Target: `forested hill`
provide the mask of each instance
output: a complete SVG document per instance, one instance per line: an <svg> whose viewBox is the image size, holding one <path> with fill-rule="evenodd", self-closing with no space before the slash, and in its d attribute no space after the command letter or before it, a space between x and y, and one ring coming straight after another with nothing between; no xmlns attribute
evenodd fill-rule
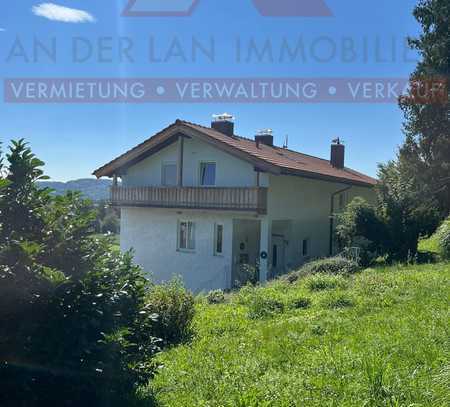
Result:
<svg viewBox="0 0 450 407"><path fill-rule="evenodd" d="M109 199L109 189L112 183L112 180L99 179L101 180L93 179L79 179L77 180L73 180L66 182L57 182L49 181L39 182L39 185L43 187L48 187L54 190L57 195L63 194L67 191L78 191L82 193L85 197L95 201L105 200Z"/></svg>

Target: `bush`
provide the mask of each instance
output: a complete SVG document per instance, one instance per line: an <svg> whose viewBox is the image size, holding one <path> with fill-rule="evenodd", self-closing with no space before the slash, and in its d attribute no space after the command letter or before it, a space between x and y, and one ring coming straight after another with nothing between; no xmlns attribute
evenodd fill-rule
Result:
<svg viewBox="0 0 450 407"><path fill-rule="evenodd" d="M450 260L450 218L448 218L439 228L437 232L440 253L444 259L449 260Z"/></svg>
<svg viewBox="0 0 450 407"><path fill-rule="evenodd" d="M278 299L264 293L264 290L260 290L254 292L252 296L248 300L248 305L249 311L248 315L250 319L256 319L269 317L275 314L280 313L284 311L284 306L283 302Z"/></svg>
<svg viewBox="0 0 450 407"><path fill-rule="evenodd" d="M92 239L96 215L90 202L73 193L55 197L46 189L37 188L36 183L44 178L41 167L43 163L34 156L26 143L21 140L12 144L7 159L7 168L2 168L2 158L0 153L0 318L2 325L0 333L0 381L2 385L0 406L42 406L85 405L106 406L133 405L137 386L146 382L154 375L156 368L152 357L159 350L153 329L154 317L146 308L145 301L149 285L140 268L134 265L130 254L122 255L111 251L111 243L105 238Z"/></svg>
<svg viewBox="0 0 450 407"><path fill-rule="evenodd" d="M309 298L303 297L298 297L300 298L296 298L290 302L290 305L292 308L299 309L309 308L311 305L311 301Z"/></svg>
<svg viewBox="0 0 450 407"><path fill-rule="evenodd" d="M223 291L221 290L214 290L212 291L211 291L207 294L206 299L209 304L217 304L224 303L225 301L225 296Z"/></svg>
<svg viewBox="0 0 450 407"><path fill-rule="evenodd" d="M164 346L180 343L188 339L191 334L191 325L194 314L194 298L192 294L185 289L181 282L176 279L168 283L160 285L153 285L148 294L146 300L145 309L149 312L155 315L156 319L152 329L154 335L162 340Z"/></svg>
<svg viewBox="0 0 450 407"><path fill-rule="evenodd" d="M351 307L355 304L354 303L353 299L349 297L344 293L340 292L333 292L335 293L330 293L322 302L324 307L332 309L341 308Z"/></svg>
<svg viewBox="0 0 450 407"><path fill-rule="evenodd" d="M338 288L344 288L346 285L344 280L339 276L332 276L321 274L317 274L312 276L307 279L306 284L307 288L311 291L317 291L328 290Z"/></svg>
<svg viewBox="0 0 450 407"><path fill-rule="evenodd" d="M359 269L358 264L351 260L341 257L334 257L330 258L322 259L308 263L301 268L300 272L306 274L315 274L319 273L330 274L352 274L356 273Z"/></svg>
<svg viewBox="0 0 450 407"><path fill-rule="evenodd" d="M363 198L358 197L353 200L341 214L337 215L337 220L336 235L340 246L346 249L357 246L360 250L360 264L367 267L377 256L380 251L381 243L386 233L385 227L381 220L377 216L375 208L366 202Z"/></svg>

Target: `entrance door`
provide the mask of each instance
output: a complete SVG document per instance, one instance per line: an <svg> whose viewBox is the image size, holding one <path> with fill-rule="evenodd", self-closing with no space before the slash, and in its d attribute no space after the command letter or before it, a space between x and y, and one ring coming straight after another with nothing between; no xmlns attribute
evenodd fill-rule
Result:
<svg viewBox="0 0 450 407"><path fill-rule="evenodd" d="M274 276L280 275L285 272L285 241L284 236L278 235L272 235L272 272Z"/></svg>

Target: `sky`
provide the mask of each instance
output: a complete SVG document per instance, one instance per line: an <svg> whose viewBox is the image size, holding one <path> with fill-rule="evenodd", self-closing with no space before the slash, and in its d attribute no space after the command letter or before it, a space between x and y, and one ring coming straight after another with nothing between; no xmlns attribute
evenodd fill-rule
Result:
<svg viewBox="0 0 450 407"><path fill-rule="evenodd" d="M16 78L326 78L407 78L416 65L417 56L404 48L404 38L419 34L419 26L412 16L415 0L391 1L325 0L333 15L326 17L273 17L260 15L252 0L230 0L226 2L199 0L190 16L164 16L126 17L121 14L129 0L56 0L52 1L23 0L16 2L4 2L0 20L0 65L1 87L5 88L4 79ZM46 163L45 172L54 180L62 181L90 177L94 170L152 135L179 118L209 126L212 114L228 112L235 116L236 134L252 138L260 128L272 128L275 136L275 144L282 145L287 134L289 138L289 148L325 158L329 157L330 141L339 136L346 144L346 165L372 176L376 175L377 165L395 157L397 147L403 141L402 126L403 116L396 103L317 102L313 103L228 103L221 102L182 103L10 103L0 98L0 138L4 148L10 139L26 138L37 156ZM295 45L300 37L305 45L306 58L293 60L279 58L282 41ZM267 43L272 47L274 58L245 58L252 43L261 48ZM192 58L193 42L214 51L213 55L200 52ZM100 56L98 47L111 44L112 50ZM50 56L41 49L54 44L55 53ZM127 58L123 51L124 41L132 46ZM346 58L345 44L353 50L353 58ZM236 57L238 39L241 47L241 59Z"/></svg>

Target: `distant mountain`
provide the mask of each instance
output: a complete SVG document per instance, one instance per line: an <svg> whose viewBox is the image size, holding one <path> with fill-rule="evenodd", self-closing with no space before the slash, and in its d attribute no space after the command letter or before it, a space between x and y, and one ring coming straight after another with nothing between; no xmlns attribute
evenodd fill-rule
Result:
<svg viewBox="0 0 450 407"><path fill-rule="evenodd" d="M57 195L61 195L68 191L78 191L82 193L84 197L88 198L94 201L107 200L109 199L109 189L112 184L112 180L98 179L79 179L66 182L61 182L43 181L38 183L42 187L47 187L53 189Z"/></svg>

